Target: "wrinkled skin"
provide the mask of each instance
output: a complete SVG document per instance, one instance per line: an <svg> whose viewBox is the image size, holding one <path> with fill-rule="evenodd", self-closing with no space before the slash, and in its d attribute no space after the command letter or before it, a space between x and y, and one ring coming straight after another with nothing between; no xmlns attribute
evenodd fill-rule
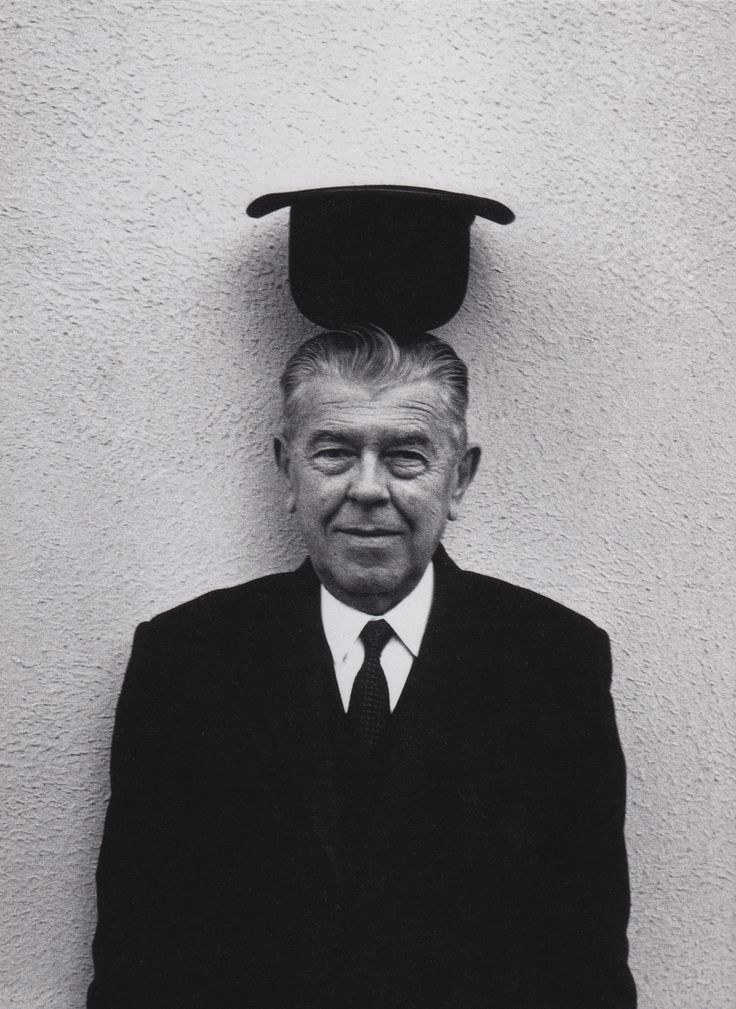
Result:
<svg viewBox="0 0 736 1009"><path fill-rule="evenodd" d="M301 389L297 411L290 425L290 436L275 441L276 459L287 483L287 510L296 514L310 558L321 581L338 599L363 612L379 615L394 606L414 588L429 563L449 520L456 519L463 496L474 476L481 453L477 446L457 446L438 385L426 379L379 389L366 384L330 377L314 378Z"/></svg>

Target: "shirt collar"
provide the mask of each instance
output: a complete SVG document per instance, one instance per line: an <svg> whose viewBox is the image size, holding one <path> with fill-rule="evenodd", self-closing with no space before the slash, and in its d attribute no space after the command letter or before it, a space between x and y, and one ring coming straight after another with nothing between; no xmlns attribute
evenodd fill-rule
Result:
<svg viewBox="0 0 736 1009"><path fill-rule="evenodd" d="M418 654L428 619L433 597L434 581L433 563L430 563L415 588L393 608L380 616L391 626L393 631L415 658ZM375 617L348 606L337 599L322 585L320 595L322 621L326 639L335 663L341 663L348 651L356 641L366 623Z"/></svg>

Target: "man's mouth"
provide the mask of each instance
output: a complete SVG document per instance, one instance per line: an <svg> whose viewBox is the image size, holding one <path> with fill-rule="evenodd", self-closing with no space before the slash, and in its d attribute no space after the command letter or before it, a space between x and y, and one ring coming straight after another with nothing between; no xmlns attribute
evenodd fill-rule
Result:
<svg viewBox="0 0 736 1009"><path fill-rule="evenodd" d="M367 540L401 535L400 530L381 527L339 527L336 531L343 534L366 539Z"/></svg>

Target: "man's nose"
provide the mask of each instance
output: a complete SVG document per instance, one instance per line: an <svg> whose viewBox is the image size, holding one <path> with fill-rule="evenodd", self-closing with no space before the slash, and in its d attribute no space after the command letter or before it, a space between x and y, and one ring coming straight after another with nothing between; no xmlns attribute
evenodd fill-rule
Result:
<svg viewBox="0 0 736 1009"><path fill-rule="evenodd" d="M379 458L371 453L361 456L352 473L352 478L347 495L353 500L363 505L382 503L389 499L386 471Z"/></svg>

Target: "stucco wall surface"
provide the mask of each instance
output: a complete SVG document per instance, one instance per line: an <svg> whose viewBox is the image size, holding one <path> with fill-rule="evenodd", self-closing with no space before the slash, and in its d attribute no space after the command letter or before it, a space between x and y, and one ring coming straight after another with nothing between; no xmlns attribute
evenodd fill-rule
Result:
<svg viewBox="0 0 736 1009"><path fill-rule="evenodd" d="M474 377L471 425L486 454L480 475L446 543L461 564L530 586L590 615L612 635L619 725L629 765L629 844L633 891L632 960L644 1009L731 1009L736 1004L733 679L734 461L734 14L730 3L595 2L385 3L70 2L2 5L2 407L2 632L0 646L0 1009L52 1009L82 1005L95 917L93 876L107 792L106 765L114 705L135 623L202 591L294 565L302 554L272 471L270 437L277 422L274 382L288 353L311 330L291 305L286 280L286 213L252 222L243 211L251 198L271 190L343 183L397 182L466 191L507 201L519 217L510 229L476 222L467 304L442 332L468 360Z"/></svg>

